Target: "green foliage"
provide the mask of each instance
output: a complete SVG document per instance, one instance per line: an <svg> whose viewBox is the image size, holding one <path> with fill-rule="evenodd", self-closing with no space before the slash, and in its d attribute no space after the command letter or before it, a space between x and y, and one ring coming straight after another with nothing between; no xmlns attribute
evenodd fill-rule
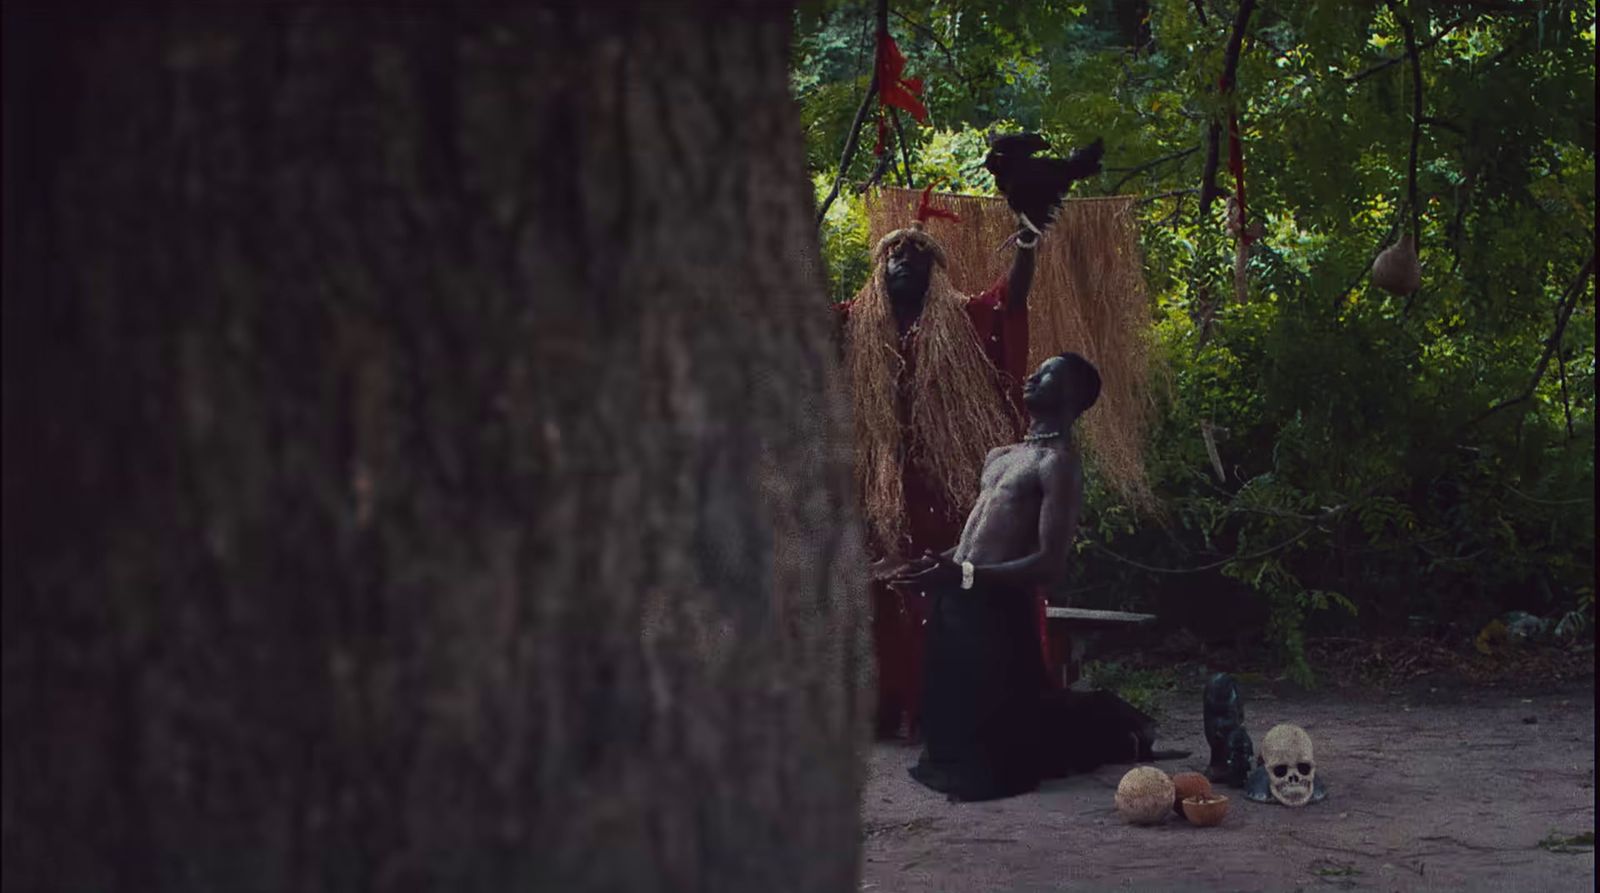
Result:
<svg viewBox="0 0 1600 893"><path fill-rule="evenodd" d="M1246 300L1233 296L1233 245L1220 200L1203 216L1196 204L1208 125L1227 108L1215 87L1233 18L1231 4L1210 4L1205 26L1185 0L1017 4L937 0L890 16L912 75L925 77L933 127L908 127L917 185L941 178L962 191L991 191L982 163L984 130L1038 129L1061 147L1106 138L1106 171L1087 191L1145 194L1143 239L1155 316L1161 410L1147 465L1164 512L1147 518L1114 501L1089 473L1090 506L1070 590L1108 595L1106 607L1219 609L1248 592L1261 610L1252 622L1297 680L1311 681L1303 637L1318 630L1476 629L1489 616L1512 607L1563 620L1567 630L1593 633L1594 280L1583 285L1556 352L1531 388L1570 286L1594 248L1594 2L1567 0L1522 5L1407 3L1421 47L1424 101L1417 170L1423 286L1414 297L1395 297L1370 286L1367 272L1376 253L1410 223L1407 183L1412 77L1399 26L1384 4L1304 1L1262 4L1252 16L1237 71L1249 214L1265 232L1249 256ZM871 60L871 2L819 4L800 13L794 67L813 169L829 183ZM866 270L847 255L865 241L860 210L851 204L824 223L824 242L836 295L854 293ZM1219 479L1201 431L1209 425L1223 471ZM859 182L871 173L870 151L846 174ZM1224 141L1218 184L1232 190Z"/></svg>
<svg viewBox="0 0 1600 893"><path fill-rule="evenodd" d="M831 298L835 303L850 300L866 278L871 269L868 221L864 204L853 190L843 190L829 207L823 222L821 248L828 275L828 284ZM831 187L832 179L818 173L812 180L819 205Z"/></svg>

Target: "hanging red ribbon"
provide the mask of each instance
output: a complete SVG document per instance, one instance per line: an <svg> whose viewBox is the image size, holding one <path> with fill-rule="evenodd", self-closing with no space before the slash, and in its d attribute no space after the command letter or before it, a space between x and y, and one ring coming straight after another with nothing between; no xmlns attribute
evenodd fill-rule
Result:
<svg viewBox="0 0 1600 893"><path fill-rule="evenodd" d="M920 98L924 87L920 78L902 78L906 61L892 38L886 30L878 33L877 56L877 70L881 104L903 109L920 123L926 124L928 113Z"/></svg>
<svg viewBox="0 0 1600 893"><path fill-rule="evenodd" d="M1230 106L1228 128L1229 150L1229 168L1235 180L1235 199L1238 216L1239 237L1244 245L1249 245L1254 240L1248 231L1245 198L1244 167L1241 138L1235 97L1227 96ZM1231 93L1233 86L1225 76L1219 80L1219 88L1225 95Z"/></svg>
<svg viewBox="0 0 1600 893"><path fill-rule="evenodd" d="M1244 166L1237 112L1230 113L1229 130L1229 167L1235 179L1236 202L1239 216L1240 238L1246 246L1254 240L1247 228L1245 201Z"/></svg>
<svg viewBox="0 0 1600 893"><path fill-rule="evenodd" d="M886 29L877 33L876 58L876 74L880 103L878 118L878 142L874 150L874 154L881 155L885 147L886 121L886 109L890 107L902 109L911 115L918 123L927 124L929 112L920 100L924 85L920 79L903 77L906 60Z"/></svg>
<svg viewBox="0 0 1600 893"><path fill-rule="evenodd" d="M933 207L929 200L936 184L931 184L923 190L916 214L916 221L925 222L930 218L936 217L950 220L954 222L961 222L958 214L951 210Z"/></svg>

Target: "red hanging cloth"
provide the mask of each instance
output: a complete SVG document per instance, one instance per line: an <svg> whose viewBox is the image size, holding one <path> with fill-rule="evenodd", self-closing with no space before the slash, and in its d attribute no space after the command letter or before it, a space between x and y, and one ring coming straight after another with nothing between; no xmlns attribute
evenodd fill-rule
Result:
<svg viewBox="0 0 1600 893"><path fill-rule="evenodd" d="M920 79L903 77L906 61L892 37L884 30L877 33L876 58L876 74L880 103L878 118L878 141L873 153L881 156L885 147L886 124L885 119L886 109L890 107L902 109L911 115L918 123L927 124L928 113L920 98L924 87Z"/></svg>
<svg viewBox="0 0 1600 893"><path fill-rule="evenodd" d="M931 184L923 190L915 217L918 222L924 222L933 217L948 219L954 222L959 222L960 218L956 212L946 209L933 207L929 200L936 184Z"/></svg>
<svg viewBox="0 0 1600 893"><path fill-rule="evenodd" d="M1254 240L1247 227L1245 200L1244 167L1242 153L1242 144L1237 113L1230 111L1229 130L1229 167L1235 179L1236 200L1239 216L1240 238L1244 245L1248 245Z"/></svg>

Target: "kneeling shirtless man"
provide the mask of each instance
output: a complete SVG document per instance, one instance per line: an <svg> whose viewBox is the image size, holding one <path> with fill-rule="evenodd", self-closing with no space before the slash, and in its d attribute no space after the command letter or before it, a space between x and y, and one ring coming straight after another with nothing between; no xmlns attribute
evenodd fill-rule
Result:
<svg viewBox="0 0 1600 893"><path fill-rule="evenodd" d="M1044 684L1045 672L1038 642L1035 586L1056 580L1064 573L1081 512L1083 483L1080 455L1071 437L1073 422L1097 400L1101 382L1094 366L1078 354L1068 353L1046 360L1024 384L1023 397L1031 425L1022 442L990 450L983 467L980 492L956 546L943 554L928 553L900 569L892 579L899 585L916 585L934 595L926 649L923 726L926 748L911 775L929 787L961 800L994 799L1032 790L1060 757L1062 745L1045 740L1064 724L1053 720Z"/></svg>

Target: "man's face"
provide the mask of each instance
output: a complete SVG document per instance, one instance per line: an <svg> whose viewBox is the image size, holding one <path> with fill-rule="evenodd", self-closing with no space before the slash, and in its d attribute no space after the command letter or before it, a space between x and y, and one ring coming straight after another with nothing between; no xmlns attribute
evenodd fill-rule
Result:
<svg viewBox="0 0 1600 893"><path fill-rule="evenodd" d="M1067 388L1065 361L1060 357L1051 357L1043 362L1034 373L1025 379L1023 387L1023 402L1030 413L1060 413L1064 407Z"/></svg>
<svg viewBox="0 0 1600 893"><path fill-rule="evenodd" d="M934 260L931 252L909 239L902 239L889 248L885 270L885 286L892 297L903 299L923 297L926 293Z"/></svg>

